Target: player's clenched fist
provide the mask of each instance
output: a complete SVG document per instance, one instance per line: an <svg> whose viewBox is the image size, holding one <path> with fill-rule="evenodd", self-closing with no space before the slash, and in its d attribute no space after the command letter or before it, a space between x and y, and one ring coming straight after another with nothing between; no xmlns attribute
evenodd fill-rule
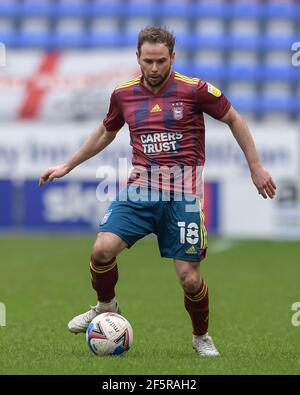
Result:
<svg viewBox="0 0 300 395"><path fill-rule="evenodd" d="M60 178L67 174L69 171L66 165L64 164L48 168L41 176L39 180L39 186L43 186L47 181L52 181L56 178Z"/></svg>

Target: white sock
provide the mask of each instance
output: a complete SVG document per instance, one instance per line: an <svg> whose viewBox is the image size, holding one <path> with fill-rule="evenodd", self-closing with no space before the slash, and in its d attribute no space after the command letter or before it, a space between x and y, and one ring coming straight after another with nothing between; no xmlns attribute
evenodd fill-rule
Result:
<svg viewBox="0 0 300 395"><path fill-rule="evenodd" d="M104 308L112 306L110 305L115 305L116 301L114 297L113 299L112 299L108 302L102 302L98 301L96 308Z"/></svg>
<svg viewBox="0 0 300 395"><path fill-rule="evenodd" d="M205 339L208 335L208 331L207 333L201 336L199 336L193 335L194 338L201 338Z"/></svg>

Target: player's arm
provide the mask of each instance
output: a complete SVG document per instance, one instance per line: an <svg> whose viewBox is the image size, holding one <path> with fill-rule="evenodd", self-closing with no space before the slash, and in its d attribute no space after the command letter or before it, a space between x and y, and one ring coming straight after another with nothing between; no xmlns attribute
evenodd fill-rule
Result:
<svg viewBox="0 0 300 395"><path fill-rule="evenodd" d="M106 129L102 122L74 154L63 164L47 169L41 176L39 182L39 186L43 186L48 180L51 181L56 178L60 178L64 176L70 172L74 168L88 159L94 156L100 152L112 142L115 138L118 130L111 132L106 130Z"/></svg>
<svg viewBox="0 0 300 395"><path fill-rule="evenodd" d="M247 161L251 174L252 179L259 193L266 199L267 197L272 198L275 196L276 185L268 171L263 167L259 157L251 134L245 121L239 113L231 106L227 113L220 120L228 125L231 130L234 137L243 151Z"/></svg>

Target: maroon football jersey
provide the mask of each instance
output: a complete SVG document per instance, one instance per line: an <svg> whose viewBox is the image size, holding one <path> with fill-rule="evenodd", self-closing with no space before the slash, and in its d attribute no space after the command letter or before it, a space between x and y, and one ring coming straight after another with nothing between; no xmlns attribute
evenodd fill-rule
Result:
<svg viewBox="0 0 300 395"><path fill-rule="evenodd" d="M141 75L117 87L112 94L108 113L103 122L108 131L115 131L120 129L126 121L129 127L131 144L133 151L132 163L135 169L145 168L149 171L153 168L163 167L172 168L190 168L203 167L205 160L205 129L203 111L216 119L222 118L227 112L231 105L227 98L214 86L197 78L191 78L173 71L167 81L157 93L152 92L144 86Z"/></svg>

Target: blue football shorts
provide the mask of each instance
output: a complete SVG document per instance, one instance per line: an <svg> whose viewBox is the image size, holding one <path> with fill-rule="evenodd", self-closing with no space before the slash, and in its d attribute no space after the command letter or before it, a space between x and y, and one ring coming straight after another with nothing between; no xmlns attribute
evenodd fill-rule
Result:
<svg viewBox="0 0 300 395"><path fill-rule="evenodd" d="M134 191L130 185L122 190L111 204L101 222L99 228L99 232L110 232L117 235L126 243L129 248L138 240L152 233L157 235L158 242L161 256L163 257L189 261L198 262L205 258L207 243L207 234L204 222L204 215L202 211L199 198L191 197L183 197L173 193L157 191L135 186Z"/></svg>

